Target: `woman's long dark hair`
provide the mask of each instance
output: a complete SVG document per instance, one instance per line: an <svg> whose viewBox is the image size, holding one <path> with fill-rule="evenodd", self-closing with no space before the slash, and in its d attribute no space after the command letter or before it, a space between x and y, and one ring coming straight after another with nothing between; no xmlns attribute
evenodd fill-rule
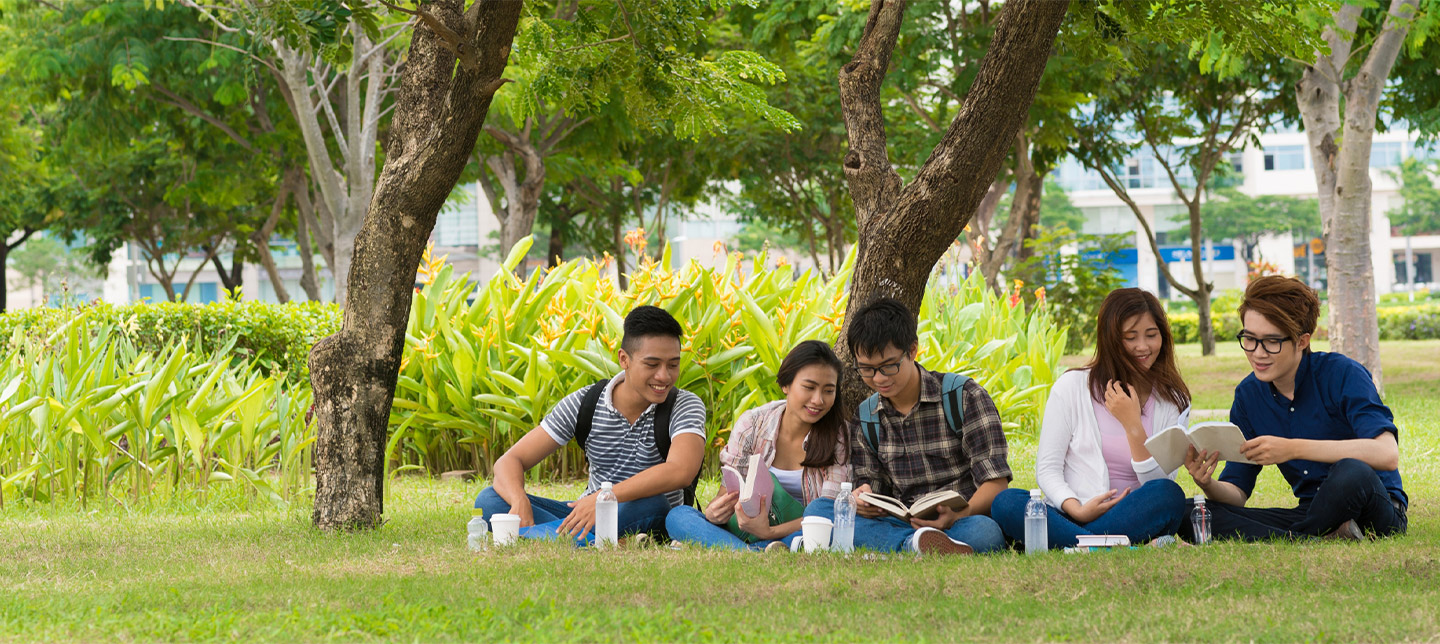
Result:
<svg viewBox="0 0 1440 644"><path fill-rule="evenodd" d="M805 447L806 454L801 467L823 468L835 465L837 445L845 441L847 413L839 378L844 373L842 363L826 343L815 340L807 340L796 345L783 360L777 373L777 383L782 387L790 387L799 371L808 366L819 364L832 368L837 376L835 400L829 411L814 423Z"/></svg>
<svg viewBox="0 0 1440 644"><path fill-rule="evenodd" d="M1190 394L1176 366L1173 338L1164 309L1153 294L1138 288L1123 288L1111 292L1102 303L1097 322L1096 354L1086 366L1090 371L1090 387L1092 399L1103 403L1106 384L1113 379L1130 386L1133 391L1149 391L1182 409L1190 403ZM1147 313L1153 318L1160 332L1162 343L1158 354L1149 370L1142 370L1124 346L1124 323L1132 317Z"/></svg>

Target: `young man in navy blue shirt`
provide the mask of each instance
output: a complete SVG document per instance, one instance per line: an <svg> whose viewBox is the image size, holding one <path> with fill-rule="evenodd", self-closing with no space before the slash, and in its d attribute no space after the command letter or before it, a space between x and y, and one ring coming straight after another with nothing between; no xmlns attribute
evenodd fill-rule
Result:
<svg viewBox="0 0 1440 644"><path fill-rule="evenodd" d="M1254 372L1237 386L1230 417L1248 439L1241 450L1253 464L1228 462L1218 479L1212 477L1220 455L1189 449L1185 467L1212 501L1214 537L1250 540L1328 536L1358 538L1364 533L1380 536L1404 533L1408 499L1400 483L1398 432L1391 411L1382 403L1368 370L1343 354L1310 351L1310 344L1321 306L1313 290L1297 279L1273 276L1251 282L1239 310L1243 327L1238 339ZM1296 508L1245 508L1260 470L1267 465L1276 465L1300 502Z"/></svg>

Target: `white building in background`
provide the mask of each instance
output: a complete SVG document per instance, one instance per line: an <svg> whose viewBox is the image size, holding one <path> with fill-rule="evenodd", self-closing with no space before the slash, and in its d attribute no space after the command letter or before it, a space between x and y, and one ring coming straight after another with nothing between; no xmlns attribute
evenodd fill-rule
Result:
<svg viewBox="0 0 1440 644"><path fill-rule="evenodd" d="M1081 232L1092 234L1124 234L1133 236L1133 246L1111 258L1128 285L1140 287L1164 297L1184 297L1172 290L1161 274L1149 242L1132 212L1095 173L1069 158L1056 170L1056 177L1073 203L1087 215ZM1387 212L1401 203L1398 182L1390 175L1406 157L1435 158L1436 152L1416 144L1407 131L1376 133L1371 154L1372 204L1371 244L1377 293L1406 290L1406 237L1393 235ZM1186 213L1161 165L1148 153L1129 160L1116 173L1156 233L1158 243L1173 276L1190 287L1194 282L1187 223L1173 221L1174 215ZM1234 187L1250 196L1276 195L1315 199L1317 188L1304 132L1282 131L1260 136L1261 145L1233 154L1231 159L1239 173ZM1288 234L1264 237L1256 250L1257 257L1278 266L1282 273L1298 275L1315 286L1326 284L1322 240L1300 239ZM1217 291L1245 287L1248 270L1239 241L1205 238L1206 279L1213 282ZM1410 238L1417 288L1432 285L1435 255L1440 252L1440 234Z"/></svg>

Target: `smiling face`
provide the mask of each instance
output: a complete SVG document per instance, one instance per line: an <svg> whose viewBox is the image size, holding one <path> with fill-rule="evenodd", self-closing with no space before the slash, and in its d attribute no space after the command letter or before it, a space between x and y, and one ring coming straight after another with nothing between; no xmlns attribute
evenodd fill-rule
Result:
<svg viewBox="0 0 1440 644"><path fill-rule="evenodd" d="M917 374L914 364L914 352L917 347L913 346L908 350L903 350L889 343L883 351L873 354L857 348L853 354L862 379L870 388L884 397L891 398L902 391L906 391Z"/></svg>
<svg viewBox="0 0 1440 644"><path fill-rule="evenodd" d="M1255 341L1254 350L1247 350L1245 354L1254 374L1258 380L1275 384L1284 391L1291 387L1305 351L1309 346L1310 334L1305 334L1297 338L1290 338L1278 327L1257 311L1245 311L1243 321L1242 348L1246 348L1248 342ZM1279 347L1276 353L1269 352L1278 341Z"/></svg>
<svg viewBox="0 0 1440 644"><path fill-rule="evenodd" d="M657 335L643 337L635 343L633 355L622 348L618 353L619 363L627 376L621 386L627 387L651 404L663 403L679 376L681 344L677 338Z"/></svg>
<svg viewBox="0 0 1440 644"><path fill-rule="evenodd" d="M1125 320L1122 326L1122 337L1124 350L1135 362L1142 371L1148 371L1160 354L1163 346L1163 339L1160 329L1153 316L1148 312L1133 316Z"/></svg>
<svg viewBox="0 0 1440 644"><path fill-rule="evenodd" d="M833 407L838 389L839 374L830 366L823 364L812 364L799 369L792 384L781 388L786 397L786 410L808 424L815 424Z"/></svg>

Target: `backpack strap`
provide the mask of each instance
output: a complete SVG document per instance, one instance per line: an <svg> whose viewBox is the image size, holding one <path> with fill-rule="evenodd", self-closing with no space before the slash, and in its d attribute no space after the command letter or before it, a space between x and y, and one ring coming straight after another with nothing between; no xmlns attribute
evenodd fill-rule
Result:
<svg viewBox="0 0 1440 644"><path fill-rule="evenodd" d="M580 406L577 412L574 440L583 452L589 434L592 428L593 418L600 399L609 380L600 380L587 387L582 396Z"/></svg>
<svg viewBox="0 0 1440 644"><path fill-rule="evenodd" d="M670 429L675 403L678 396L678 389L672 387L665 401L656 406L654 420L654 437L655 445L662 461L667 460L671 445ZM698 471L695 478L683 491L683 504L699 507L696 500L696 492L698 485L699 473Z"/></svg>
<svg viewBox="0 0 1440 644"><path fill-rule="evenodd" d="M872 451L877 450L879 421L878 416L879 393L867 397L859 406L859 421L862 440L870 447Z"/></svg>
<svg viewBox="0 0 1440 644"><path fill-rule="evenodd" d="M942 375L942 405L947 423L956 437L961 436L964 418L962 399L963 387L973 379L962 374L946 373Z"/></svg>

